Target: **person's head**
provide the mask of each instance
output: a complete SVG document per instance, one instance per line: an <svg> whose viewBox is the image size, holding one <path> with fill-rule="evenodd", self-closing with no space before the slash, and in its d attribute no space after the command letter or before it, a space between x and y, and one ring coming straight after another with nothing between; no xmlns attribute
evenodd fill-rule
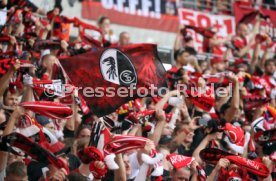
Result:
<svg viewBox="0 0 276 181"><path fill-rule="evenodd" d="M60 137L56 126L53 121L53 120L50 119L45 116L40 115L36 115L35 117L38 123L45 128L50 131L53 135L54 136L58 139L59 138L63 136L61 134Z"/></svg>
<svg viewBox="0 0 276 181"><path fill-rule="evenodd" d="M114 121L118 121L118 113L116 112L114 112L108 115L107 116Z"/></svg>
<svg viewBox="0 0 276 181"><path fill-rule="evenodd" d="M159 141L158 145L159 149L163 148L161 149L167 149L165 150L169 149L170 145L172 141L172 137L167 135L162 135Z"/></svg>
<svg viewBox="0 0 276 181"><path fill-rule="evenodd" d="M46 128L51 130L55 130L55 126L54 124L48 117L40 115L36 115L35 117L38 123L42 126Z"/></svg>
<svg viewBox="0 0 276 181"><path fill-rule="evenodd" d="M274 59L268 59L267 61L266 59L265 66L265 73L270 76L273 75L276 70L276 60Z"/></svg>
<svg viewBox="0 0 276 181"><path fill-rule="evenodd" d="M98 21L98 25L101 30L105 33L108 33L110 29L110 19L109 18L105 16L100 16L102 17L99 17Z"/></svg>
<svg viewBox="0 0 276 181"><path fill-rule="evenodd" d="M190 47L186 47L185 49L181 49L176 51L174 55L174 56L176 63L177 63L182 66L186 65L189 61L189 59L191 56L195 56L196 54L196 52L194 48Z"/></svg>
<svg viewBox="0 0 276 181"><path fill-rule="evenodd" d="M128 32L121 32L119 36L119 45L123 46L131 44L130 43L130 36Z"/></svg>
<svg viewBox="0 0 276 181"><path fill-rule="evenodd" d="M85 137L84 138L80 138L75 140L73 147L73 152L76 156L77 154L80 150L86 149L84 148L87 147L89 143L90 139L91 138Z"/></svg>
<svg viewBox="0 0 276 181"><path fill-rule="evenodd" d="M189 84L190 82L190 76L188 71L183 69L182 74L182 80L184 84Z"/></svg>
<svg viewBox="0 0 276 181"><path fill-rule="evenodd" d="M183 141L184 143L191 144L193 141L194 131L188 131L186 136Z"/></svg>
<svg viewBox="0 0 276 181"><path fill-rule="evenodd" d="M173 132L173 130L167 122L162 132L162 135L171 136Z"/></svg>
<svg viewBox="0 0 276 181"><path fill-rule="evenodd" d="M9 165L14 162L23 162L23 157L21 156L10 153L8 153L8 156L7 165Z"/></svg>
<svg viewBox="0 0 276 181"><path fill-rule="evenodd" d="M126 171L126 176L128 179L131 173L131 165L127 154L124 154L123 157L123 159Z"/></svg>
<svg viewBox="0 0 276 181"><path fill-rule="evenodd" d="M231 101L229 100L221 106L220 111L220 117L223 118L227 115L231 114L230 113L230 109L229 109L231 105L230 104L229 102ZM240 119L241 115L242 117L242 107L238 107L240 108L238 109L233 117L233 120L237 120Z"/></svg>
<svg viewBox="0 0 276 181"><path fill-rule="evenodd" d="M56 16L60 15L60 13L61 13L63 9L62 6L58 5L56 5L53 10L53 14Z"/></svg>
<svg viewBox="0 0 276 181"><path fill-rule="evenodd" d="M180 142L188 144L192 143L194 134L194 129L190 126L188 122L179 122L181 123L177 123L173 133L173 137L177 137L182 140L179 140Z"/></svg>
<svg viewBox="0 0 276 181"><path fill-rule="evenodd" d="M17 91L13 92L15 93L10 92L8 88L7 88L4 93L3 96L4 101L3 102L5 106L14 107L17 105L18 105L19 101L19 92Z"/></svg>
<svg viewBox="0 0 276 181"><path fill-rule="evenodd" d="M90 137L91 133L91 127L88 125L81 124L76 131L76 138L81 138Z"/></svg>
<svg viewBox="0 0 276 181"><path fill-rule="evenodd" d="M175 181L189 181L191 174L191 170L187 167L183 167L178 169L173 169L172 180Z"/></svg>
<svg viewBox="0 0 276 181"><path fill-rule="evenodd" d="M216 72L221 72L225 71L226 67L226 63L222 58L218 58L214 57L216 58L211 59L211 65L213 72L214 70L216 74Z"/></svg>
<svg viewBox="0 0 276 181"><path fill-rule="evenodd" d="M236 30L236 34L241 37L245 38L249 33L248 26L246 24L242 23L241 23L237 25Z"/></svg>
<svg viewBox="0 0 276 181"><path fill-rule="evenodd" d="M43 55L41 65L43 69L47 69L48 73L50 71L55 63L57 63L57 59L54 55L48 54L44 56Z"/></svg>
<svg viewBox="0 0 276 181"><path fill-rule="evenodd" d="M6 171L6 176L4 180L5 181L28 181L27 170L26 166L23 162L17 161L15 162L14 162L7 166Z"/></svg>
<svg viewBox="0 0 276 181"><path fill-rule="evenodd" d="M208 69L208 62L203 60L201 60L200 62L199 60L199 65L202 70L204 71Z"/></svg>

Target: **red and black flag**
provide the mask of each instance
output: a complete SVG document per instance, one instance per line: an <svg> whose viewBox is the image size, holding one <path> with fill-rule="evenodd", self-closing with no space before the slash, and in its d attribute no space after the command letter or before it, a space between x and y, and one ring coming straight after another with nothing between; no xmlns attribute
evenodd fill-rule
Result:
<svg viewBox="0 0 276 181"><path fill-rule="evenodd" d="M60 61L70 80L76 87L84 89L85 88L90 87L90 96L84 95L84 91L80 91L81 96L86 100L91 107L93 113L98 116L102 116L113 112L123 104L140 96L137 95L138 89L144 95L146 94L145 89L153 85L158 88L165 87L167 88L166 72L160 60L157 55L157 46L152 44L134 44L132 45L115 48L102 48L95 52L89 52L65 59ZM128 95L121 97L117 95L117 90L123 86L129 90Z"/></svg>
<svg viewBox="0 0 276 181"><path fill-rule="evenodd" d="M67 173L69 173L69 169L67 165L59 158L56 157L52 152L47 149L46 149L39 144L35 142L30 138L24 136L24 135L17 133L12 133L10 134L2 137L2 141L0 146L0 150L7 151L9 151L17 155L23 156L26 157L28 156L35 160L39 162L46 163L44 162L49 163L54 165L58 168L62 168L66 169Z"/></svg>

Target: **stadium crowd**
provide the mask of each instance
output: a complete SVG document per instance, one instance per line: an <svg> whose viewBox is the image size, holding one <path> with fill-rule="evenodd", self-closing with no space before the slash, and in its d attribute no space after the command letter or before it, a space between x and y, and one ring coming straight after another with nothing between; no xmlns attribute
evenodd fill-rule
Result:
<svg viewBox="0 0 276 181"><path fill-rule="evenodd" d="M43 180L58 181L133 180L137 181L152 180L165 181L212 180L225 181L276 180L276 130L275 126L276 114L276 66L275 45L267 30L262 30L260 26L263 16L256 14L254 27L251 31L246 23L237 23L235 35L222 39L217 36L215 29L209 27L205 29L191 26L184 26L180 28L175 40L174 51L175 63L166 75L170 91L158 98L144 97L129 101L112 113L99 118L88 111L85 102L85 97L81 98L76 90L62 98L56 94L53 98L44 93L45 84L55 92L55 81L60 80L63 84L68 83L68 78L60 66L61 58L79 55L102 48L127 46L133 44L130 32L117 32L111 29L109 17L101 16L98 20L98 27L85 23L77 18L63 16L60 2L49 12L45 12L27 0L1 0L1 8L8 8L7 22L0 30L0 66L0 95L1 99L0 116L1 143L0 148L0 181L36 181ZM198 58L193 41L187 29L191 29L204 36L203 51L214 56L203 59ZM195 87L199 98L186 97L178 85L185 85L190 90ZM69 37L68 23L79 29L79 36L73 39ZM92 34L85 33L85 29L93 30ZM79 69L77 64L71 69ZM223 93L215 90L221 89Z"/></svg>

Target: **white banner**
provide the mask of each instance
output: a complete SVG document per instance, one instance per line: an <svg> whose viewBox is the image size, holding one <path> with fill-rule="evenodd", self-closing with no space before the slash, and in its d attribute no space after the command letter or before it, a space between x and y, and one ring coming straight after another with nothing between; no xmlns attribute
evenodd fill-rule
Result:
<svg viewBox="0 0 276 181"><path fill-rule="evenodd" d="M215 15L207 13L197 11L188 9L179 9L179 16L180 24L187 25L196 26L194 27L208 28L212 27L215 28L219 37L225 37L233 35L235 31L235 19L233 16L219 15ZM202 52L202 48L203 38L200 34L196 33L192 30L188 29L188 33L190 34L194 41L194 46L195 48L198 52Z"/></svg>

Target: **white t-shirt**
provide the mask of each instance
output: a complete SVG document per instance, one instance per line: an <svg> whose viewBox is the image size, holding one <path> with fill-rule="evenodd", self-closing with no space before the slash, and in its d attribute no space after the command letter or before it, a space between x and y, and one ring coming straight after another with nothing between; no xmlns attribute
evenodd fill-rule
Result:
<svg viewBox="0 0 276 181"><path fill-rule="evenodd" d="M117 43L118 41L118 39L116 35L112 34L113 35L105 34L105 39L110 42L113 43ZM95 31L93 31L91 36L95 39L98 40L100 39L101 34L99 32Z"/></svg>
<svg viewBox="0 0 276 181"><path fill-rule="evenodd" d="M135 152L133 153L128 156L130 164L131 164L131 174L128 179L135 179L133 178L137 177L138 173L139 173L140 165L137 158L137 152Z"/></svg>

